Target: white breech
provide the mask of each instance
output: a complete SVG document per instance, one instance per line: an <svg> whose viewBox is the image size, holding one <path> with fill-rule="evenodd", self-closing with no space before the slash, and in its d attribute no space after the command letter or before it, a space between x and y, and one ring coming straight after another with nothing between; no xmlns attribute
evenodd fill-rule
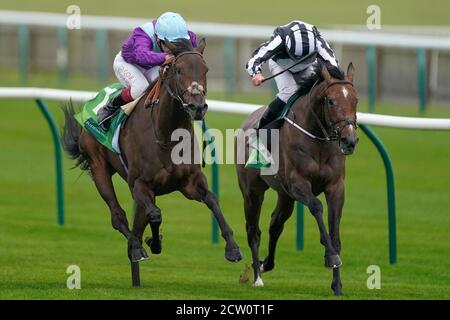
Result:
<svg viewBox="0 0 450 320"><path fill-rule="evenodd" d="M278 91L277 95L279 99L286 103L291 96L299 89L299 85L296 82L293 75L288 71L287 71L275 77L275 79ZM272 74L278 73L284 69L281 66L271 59L268 62L268 66L271 73Z"/></svg>
<svg viewBox="0 0 450 320"><path fill-rule="evenodd" d="M116 56L114 60L113 67L115 74L117 78L124 86L131 87L130 93L133 99L135 99L142 95L149 85L149 84L156 80L159 75L159 70L160 66L155 66L148 69L143 68L139 66L128 63L124 60L120 51Z"/></svg>

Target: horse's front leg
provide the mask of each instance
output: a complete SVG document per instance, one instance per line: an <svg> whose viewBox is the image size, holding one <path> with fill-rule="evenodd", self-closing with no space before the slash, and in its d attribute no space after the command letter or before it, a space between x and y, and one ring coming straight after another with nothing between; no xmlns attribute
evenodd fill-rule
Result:
<svg viewBox="0 0 450 320"><path fill-rule="evenodd" d="M234 239L232 230L228 224L221 210L216 197L209 189L204 174L199 171L188 176L188 182L181 191L188 199L191 199L204 202L212 212L220 228L222 237L226 240L225 254L225 258L232 262L237 262L242 259L242 255L238 246Z"/></svg>
<svg viewBox="0 0 450 320"><path fill-rule="evenodd" d="M328 218L329 230L332 243L334 247L338 254L340 254L341 248L340 234L339 229L343 206L344 204L344 180L340 179L338 183L330 186L325 190L325 195L327 200L328 208ZM335 294L338 296L342 295L342 285L340 277L340 272L339 268L333 268L333 279L331 287Z"/></svg>
<svg viewBox="0 0 450 320"><path fill-rule="evenodd" d="M312 192L311 183L299 175L295 175L295 177L291 180L296 182L292 186L292 190L294 197L308 207L311 213L316 220L320 234L320 242L325 248L324 266L330 268L338 268L342 263L340 258L332 243L331 239L328 233L323 220L323 206L321 202Z"/></svg>

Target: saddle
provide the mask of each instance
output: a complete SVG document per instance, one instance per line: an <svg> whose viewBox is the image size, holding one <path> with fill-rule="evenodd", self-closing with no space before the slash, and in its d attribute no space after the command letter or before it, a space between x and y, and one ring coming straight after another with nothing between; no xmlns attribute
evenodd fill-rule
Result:
<svg viewBox="0 0 450 320"><path fill-rule="evenodd" d="M159 76L158 78L151 88L144 102L144 107L146 108L150 108L155 106L159 101L159 96L162 83L161 79Z"/></svg>
<svg viewBox="0 0 450 320"><path fill-rule="evenodd" d="M174 57L164 63L161 67L159 72L159 76L156 81L151 84L150 85L151 89L146 98L144 102L144 107L146 108L150 108L156 106L157 103L158 105L159 100L159 96L162 84L161 76L166 73L167 67L174 61Z"/></svg>
<svg viewBox="0 0 450 320"><path fill-rule="evenodd" d="M296 93L291 96L282 110L273 121L272 121L260 128L261 129L279 129L285 120L284 118L286 117L292 107L298 99L302 98L305 94L299 91L296 92Z"/></svg>

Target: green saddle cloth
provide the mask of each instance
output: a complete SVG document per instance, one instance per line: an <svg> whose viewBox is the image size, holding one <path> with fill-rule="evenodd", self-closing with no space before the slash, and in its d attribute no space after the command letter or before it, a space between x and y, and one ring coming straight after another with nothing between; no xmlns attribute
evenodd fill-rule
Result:
<svg viewBox="0 0 450 320"><path fill-rule="evenodd" d="M249 145L250 151L249 157L245 165L245 168L252 168L256 169L269 168L273 160L264 145L258 141L257 142L256 136L250 139ZM289 98L285 106L278 116L271 123L276 122L280 122L284 121L284 118L288 113L294 104L302 95L297 92ZM270 124L266 125L270 128Z"/></svg>
<svg viewBox="0 0 450 320"><path fill-rule="evenodd" d="M111 119L109 128L106 132L99 126L97 116L98 111L120 94L124 86L119 83L114 83L100 91L94 98L85 103L81 111L74 116L75 118L82 126L86 130L93 136L103 145L113 152L119 154L120 152L117 141L114 143L115 134L118 129L127 118L127 114L120 107Z"/></svg>

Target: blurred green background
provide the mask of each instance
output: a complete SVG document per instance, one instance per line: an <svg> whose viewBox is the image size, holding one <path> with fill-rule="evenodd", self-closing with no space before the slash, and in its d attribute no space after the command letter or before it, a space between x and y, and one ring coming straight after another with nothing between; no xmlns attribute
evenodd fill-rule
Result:
<svg viewBox="0 0 450 320"><path fill-rule="evenodd" d="M278 245L275 271L263 275L266 287L254 288L249 284L238 284L239 275L251 258L246 239L242 199L238 187L234 166L220 165L220 198L222 207L244 255L244 260L237 264L227 263L223 257L223 241L218 245L211 244L211 215L204 205L187 200L177 193L158 198L157 204L163 211L163 253L141 264L142 288L132 289L124 237L111 228L108 209L99 196L91 179L77 169L71 170L73 161L64 158L66 222L64 228L56 225L53 147L47 125L33 101L21 99L2 100L0 104L0 168L0 299L335 299L330 289L331 272L323 267L323 248L319 242L319 234L313 217L305 211L305 249L301 253L295 250L295 214L287 223ZM450 165L449 132L380 128L373 128L387 147L393 161L397 195L398 263L392 266L388 263L387 216L385 174L379 155L363 133L359 132L361 140L356 153L347 159L346 200L341 228L343 249L342 278L345 296L337 299L450 299L449 251L450 247ZM154 17L166 10L180 11L188 20L276 25L298 18L320 25L349 24L365 24L367 7L373 1L315 1L310 3L289 0L275 6L270 1L152 1L145 4L141 1L82 1L75 3L82 8L82 14ZM448 25L449 1L376 1L382 7L382 24L401 25ZM72 73L66 83L61 83L56 73L35 71L28 75L27 86L74 89L96 91L104 85L94 79ZM73 1L18 1L2 0L0 9L64 12ZM236 93L232 98L217 90L209 93L209 98L264 104L271 99L272 90L267 87L260 92ZM376 111L385 114L417 116L419 111L413 97L412 102L377 102ZM222 129L239 127L245 117L228 114L209 112L206 119L209 127ZM275 205L274 193L268 191L261 218L262 239L260 255L266 257L270 214ZM81 290L71 291L66 288L66 269L71 263L81 267ZM381 290L367 290L367 266L376 264L381 267ZM116 177L117 193L130 221L132 203L127 184ZM0 70L0 86L22 86L17 69ZM446 106L429 105L423 117L450 117L450 109ZM49 102L50 109L58 123L62 125L61 103ZM357 110L365 113L369 108L363 99Z"/></svg>
<svg viewBox="0 0 450 320"><path fill-rule="evenodd" d="M247 1L231 0L225 1L195 0L187 1L183 0L153 1L144 2L139 0L115 1L63 0L56 1L48 0L40 0L38 6L34 0L1 0L0 9L35 11L43 11L63 13L70 4L78 5L82 10L82 14L114 16L155 17L165 11L172 11L181 12L188 20L232 23L269 25L284 24L289 20L299 19L320 25L343 24L365 24L367 18L365 14L367 6L375 4L382 8L382 19L384 24L391 25L449 25L448 14L450 10L450 2L443 0L415 1L403 0L376 0L352 0L330 1L322 0L308 1L286 0L280 3L265 0L261 1Z"/></svg>

